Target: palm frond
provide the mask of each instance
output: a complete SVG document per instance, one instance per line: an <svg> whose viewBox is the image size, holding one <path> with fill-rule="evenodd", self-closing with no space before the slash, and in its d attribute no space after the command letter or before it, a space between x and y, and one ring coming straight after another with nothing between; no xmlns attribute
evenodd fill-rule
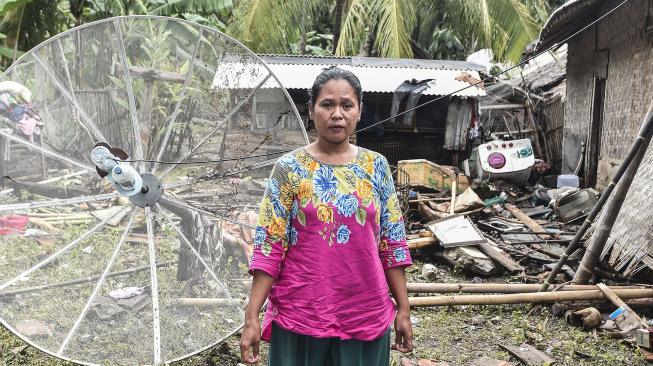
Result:
<svg viewBox="0 0 653 366"><path fill-rule="evenodd" d="M232 0L173 0L168 2L151 10L151 14L169 16L169 15L187 13L204 14L206 15L219 13L233 9L234 5Z"/></svg>
<svg viewBox="0 0 653 366"><path fill-rule="evenodd" d="M445 3L448 10L453 17L452 28L462 35L480 40L483 47L491 48L496 60L517 62L526 45L538 36L539 26L537 22L530 13L527 6L520 0L450 0ZM539 9L546 9L545 0L528 0L533 4L529 6Z"/></svg>
<svg viewBox="0 0 653 366"><path fill-rule="evenodd" d="M341 56L357 54L361 44L365 39L365 28L370 8L370 0L350 0L347 1L342 22L341 32L335 54Z"/></svg>
<svg viewBox="0 0 653 366"><path fill-rule="evenodd" d="M413 54L410 42L411 32L413 29L415 22L414 6L412 1L394 0L377 0L375 3L375 12L379 15L375 46L378 50L381 57L412 58Z"/></svg>
<svg viewBox="0 0 653 366"><path fill-rule="evenodd" d="M0 15L4 15L5 14L9 11L13 9L16 9L20 7L28 4L32 2L34 0L0 0Z"/></svg>
<svg viewBox="0 0 653 366"><path fill-rule="evenodd" d="M493 0L490 4L490 11L498 26L501 29L506 33L505 43L501 49L502 52L497 53L497 58L503 60L509 60L513 62L518 62L526 46L532 41L538 37L540 26L530 13L525 5L520 0L505 0L497 1Z"/></svg>
<svg viewBox="0 0 653 366"><path fill-rule="evenodd" d="M292 17L285 13L288 5L284 5L282 0L245 0L237 4L235 11L234 21L229 28L228 32L245 43L249 47L257 52L282 53L288 52L290 44L294 43L294 40L298 38L299 33L297 24L292 24ZM291 1L303 3L303 0L287 0Z"/></svg>
<svg viewBox="0 0 653 366"><path fill-rule="evenodd" d="M146 0L129 0L129 4L128 11L129 14L146 15L149 13L149 12L145 3Z"/></svg>

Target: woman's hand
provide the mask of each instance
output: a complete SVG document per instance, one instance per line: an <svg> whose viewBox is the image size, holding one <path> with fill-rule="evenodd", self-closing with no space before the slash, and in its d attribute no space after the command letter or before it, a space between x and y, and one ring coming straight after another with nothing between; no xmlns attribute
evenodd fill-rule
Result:
<svg viewBox="0 0 653 366"><path fill-rule="evenodd" d="M394 324L396 337L395 342L392 344L391 349L404 353L412 352L413 348L413 338L412 325L410 319L410 315L409 311L399 311L396 316Z"/></svg>
<svg viewBox="0 0 653 366"><path fill-rule="evenodd" d="M255 270L249 301L245 311L245 323L241 335L240 345L241 353L241 359L244 363L253 364L259 362L260 358L259 351L259 345L261 338L261 329L258 316L260 310L269 293L274 281L273 277L261 270Z"/></svg>
<svg viewBox="0 0 653 366"><path fill-rule="evenodd" d="M254 320L246 320L241 336L240 342L241 356L242 362L249 364L254 364L259 362L260 358L259 349L259 345L261 337L261 329L257 318Z"/></svg>
<svg viewBox="0 0 653 366"><path fill-rule="evenodd" d="M403 267L394 267L385 271L386 279L390 290L397 305L397 314L395 318L395 328L396 338L391 348L403 353L407 353L413 351L412 326L410 319L410 307L408 299L404 269Z"/></svg>

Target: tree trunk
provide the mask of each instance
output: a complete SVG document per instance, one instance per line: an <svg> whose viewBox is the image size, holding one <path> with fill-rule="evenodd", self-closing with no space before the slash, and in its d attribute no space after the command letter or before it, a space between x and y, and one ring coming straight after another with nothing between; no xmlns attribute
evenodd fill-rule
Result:
<svg viewBox="0 0 653 366"><path fill-rule="evenodd" d="M333 31L333 53L335 54L338 47L341 32L342 22L343 15L345 6L346 0L337 0L335 8L335 19Z"/></svg>
<svg viewBox="0 0 653 366"><path fill-rule="evenodd" d="M366 35L365 40L361 45L361 47L359 51L359 56L368 57L372 54L371 53L373 46L375 29L374 28L366 30L368 31Z"/></svg>
<svg viewBox="0 0 653 366"><path fill-rule="evenodd" d="M301 35L299 47L299 51L300 55L302 55L306 54L306 33L305 29L302 29L302 33Z"/></svg>

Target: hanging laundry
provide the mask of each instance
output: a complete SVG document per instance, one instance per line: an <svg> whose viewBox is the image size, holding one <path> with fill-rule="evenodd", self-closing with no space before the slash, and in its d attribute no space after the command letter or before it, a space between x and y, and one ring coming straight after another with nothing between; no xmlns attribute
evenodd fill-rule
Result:
<svg viewBox="0 0 653 366"><path fill-rule="evenodd" d="M429 79L418 81L414 79L405 81L395 90L392 103L391 116L394 116L398 113L401 102L406 98L406 110L410 110L416 106L422 93L431 87L434 83L433 79ZM413 110L406 113L403 119L403 125L411 127L415 112ZM394 122L396 118L392 117L392 122Z"/></svg>

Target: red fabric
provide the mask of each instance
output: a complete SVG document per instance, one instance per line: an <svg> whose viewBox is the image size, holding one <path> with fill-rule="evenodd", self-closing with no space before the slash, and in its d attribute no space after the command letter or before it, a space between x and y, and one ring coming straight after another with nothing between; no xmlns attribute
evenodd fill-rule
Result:
<svg viewBox="0 0 653 366"><path fill-rule="evenodd" d="M15 234L19 234L24 232L27 225L29 221L29 217L22 215L8 215L0 217L0 235Z"/></svg>

